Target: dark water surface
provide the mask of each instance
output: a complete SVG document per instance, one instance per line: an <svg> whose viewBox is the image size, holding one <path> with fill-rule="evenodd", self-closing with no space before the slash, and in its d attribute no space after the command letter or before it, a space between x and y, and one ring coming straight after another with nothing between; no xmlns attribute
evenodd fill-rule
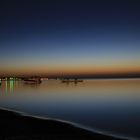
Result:
<svg viewBox="0 0 140 140"><path fill-rule="evenodd" d="M140 79L115 79L107 80L85 80L76 84L74 83L63 83L59 80L45 80L39 85L34 84L30 85L26 84L22 81L2 81L2 84L0 86L0 107L8 108L13 109L27 113L31 115L35 115L49 118L58 119L74 123L94 131L99 131L107 134L116 135L132 138L140 139Z"/></svg>

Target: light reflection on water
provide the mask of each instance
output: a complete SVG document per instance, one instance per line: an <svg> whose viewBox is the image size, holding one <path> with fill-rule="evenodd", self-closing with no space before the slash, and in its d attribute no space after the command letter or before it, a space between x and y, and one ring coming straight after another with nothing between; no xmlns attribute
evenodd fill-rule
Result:
<svg viewBox="0 0 140 140"><path fill-rule="evenodd" d="M34 84L30 85L26 84L22 81L16 81L12 80L8 81L2 81L2 85L0 87L0 107L5 107L10 108L29 113L30 114L42 116L64 120L80 124L91 129L101 130L101 131L124 136L136 137L140 139L140 79L123 79L119 80L84 80L84 82L76 83L62 83L58 80L50 80L44 81L40 84Z"/></svg>

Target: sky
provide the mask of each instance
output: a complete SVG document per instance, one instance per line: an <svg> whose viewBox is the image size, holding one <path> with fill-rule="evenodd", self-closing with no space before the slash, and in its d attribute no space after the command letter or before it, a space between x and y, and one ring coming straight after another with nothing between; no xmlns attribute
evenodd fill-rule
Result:
<svg viewBox="0 0 140 140"><path fill-rule="evenodd" d="M4 0L0 2L0 75L48 75L87 75L110 74L140 74L140 3L135 0L79 0L49 0L45 1L39 0Z"/></svg>

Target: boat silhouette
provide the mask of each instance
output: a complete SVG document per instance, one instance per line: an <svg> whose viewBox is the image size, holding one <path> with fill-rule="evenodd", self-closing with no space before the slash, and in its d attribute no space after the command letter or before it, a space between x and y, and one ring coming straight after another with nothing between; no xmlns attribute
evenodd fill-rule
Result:
<svg viewBox="0 0 140 140"><path fill-rule="evenodd" d="M62 83L66 83L73 82L77 83L78 82L83 82L83 80L79 79L62 79L62 81L61 79Z"/></svg>
<svg viewBox="0 0 140 140"><path fill-rule="evenodd" d="M24 79L24 83L27 84L40 84L42 82L40 78L30 78L28 79Z"/></svg>

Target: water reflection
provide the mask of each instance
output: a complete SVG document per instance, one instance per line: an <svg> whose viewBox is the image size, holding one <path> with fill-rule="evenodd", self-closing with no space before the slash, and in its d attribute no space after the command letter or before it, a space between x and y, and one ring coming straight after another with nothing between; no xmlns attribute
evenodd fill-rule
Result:
<svg viewBox="0 0 140 140"><path fill-rule="evenodd" d="M139 134L140 126L140 120L139 122L140 114L140 79L135 79L107 80L84 80L84 82L80 82L75 84L74 82L70 83L63 83L58 80L45 80L40 84L26 84L21 81L12 80L8 81L2 81L2 85L0 87L0 106L2 107L13 108L31 114L64 120L72 122L77 123L86 127L92 129L100 130L105 132L115 134L132 137L136 137L140 140L140 132Z"/></svg>
<svg viewBox="0 0 140 140"><path fill-rule="evenodd" d="M27 88L25 87L30 87L34 89L35 88L39 87L39 85L40 84L36 83L31 84L25 83L24 82L23 87Z"/></svg>
<svg viewBox="0 0 140 140"><path fill-rule="evenodd" d="M18 85L18 81L16 81L12 79L13 80L9 80L3 81L2 80L1 87L0 91L4 93L10 93L14 92L14 90Z"/></svg>

